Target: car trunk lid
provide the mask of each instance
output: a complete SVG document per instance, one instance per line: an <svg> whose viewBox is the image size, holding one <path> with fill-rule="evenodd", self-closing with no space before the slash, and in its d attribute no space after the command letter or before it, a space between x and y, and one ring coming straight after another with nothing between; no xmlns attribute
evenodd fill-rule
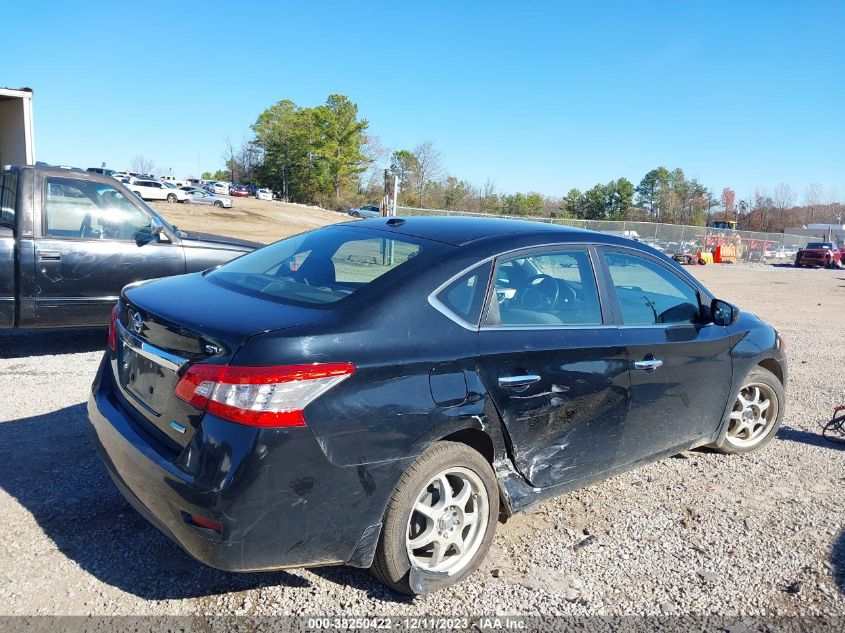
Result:
<svg viewBox="0 0 845 633"><path fill-rule="evenodd" d="M168 278L125 289L122 295L122 308L118 317L115 377L121 394L138 422L172 451L178 451L188 444L201 420L203 412L176 397L174 391L181 376L187 368L196 363L228 364L244 342L255 334L312 323L325 317L328 311L284 305L244 295L209 282L199 273Z"/></svg>

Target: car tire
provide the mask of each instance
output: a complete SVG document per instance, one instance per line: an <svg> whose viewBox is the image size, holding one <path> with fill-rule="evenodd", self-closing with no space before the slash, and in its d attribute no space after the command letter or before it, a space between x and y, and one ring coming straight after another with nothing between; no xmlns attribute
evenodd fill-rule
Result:
<svg viewBox="0 0 845 633"><path fill-rule="evenodd" d="M763 367L755 366L749 373L734 400L724 437L714 445L715 450L728 454L742 454L761 449L775 436L782 422L785 404L784 388L778 377Z"/></svg>
<svg viewBox="0 0 845 633"><path fill-rule="evenodd" d="M168 194L165 200L169 203L177 203L178 199L176 195L174 194Z"/></svg>
<svg viewBox="0 0 845 633"><path fill-rule="evenodd" d="M214 201L213 206L217 208L221 208L223 207L223 203L221 201L217 200L218 201Z"/></svg>
<svg viewBox="0 0 845 633"><path fill-rule="evenodd" d="M477 451L461 443L444 441L434 443L414 460L398 482L385 512L382 529L371 570L374 576L393 591L412 595L441 589L461 581L477 569L487 552L494 536L499 512L499 494L496 479L491 466ZM433 561L437 551L443 554L441 562ZM462 542L466 551L461 552L456 542ZM442 490L448 490L449 497L444 499ZM419 508L432 514L420 513ZM470 516L476 520L465 521Z"/></svg>

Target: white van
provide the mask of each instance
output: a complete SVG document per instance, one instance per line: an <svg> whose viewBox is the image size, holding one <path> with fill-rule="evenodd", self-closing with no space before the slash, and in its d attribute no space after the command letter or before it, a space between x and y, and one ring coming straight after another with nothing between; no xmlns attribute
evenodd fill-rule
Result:
<svg viewBox="0 0 845 633"><path fill-rule="evenodd" d="M165 183L153 180L145 179L131 179L127 187L144 200L165 200L169 202L185 202L187 199L186 193L171 183Z"/></svg>

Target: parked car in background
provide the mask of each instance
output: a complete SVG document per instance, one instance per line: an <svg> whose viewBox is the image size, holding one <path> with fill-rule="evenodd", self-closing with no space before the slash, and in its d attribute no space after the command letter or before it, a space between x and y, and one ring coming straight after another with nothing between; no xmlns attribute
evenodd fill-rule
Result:
<svg viewBox="0 0 845 633"><path fill-rule="evenodd" d="M229 195L236 197L249 197L253 194L248 186L240 185L234 185L230 190Z"/></svg>
<svg viewBox="0 0 845 633"><path fill-rule="evenodd" d="M206 190L214 194L221 195L229 195L230 187L227 183L219 182L213 182L206 185Z"/></svg>
<svg viewBox="0 0 845 633"><path fill-rule="evenodd" d="M186 199L186 193L174 186L154 180L144 179L131 179L128 185L133 192L144 200L163 200L171 203L184 202Z"/></svg>
<svg viewBox="0 0 845 633"><path fill-rule="evenodd" d="M836 244L832 242L811 242L799 249L795 257L795 267L813 267L822 266L828 268L841 268L845 263L842 252Z"/></svg>
<svg viewBox="0 0 845 633"><path fill-rule="evenodd" d="M445 587L475 572L491 544L499 517L653 460L705 444L725 453L747 453L765 446L776 434L784 413L787 367L783 340L771 326L717 298L672 260L632 240L546 224L496 219L412 217L337 224L285 239L207 272L126 287L114 313L110 342L88 400L91 435L117 487L142 514L195 558L218 569L241 572L332 563L368 567L388 588L416 594Z"/></svg>
<svg viewBox="0 0 845 633"><path fill-rule="evenodd" d="M379 205L368 205L357 208L354 208L347 211L347 214L353 217L364 218L371 218L382 217L381 211Z"/></svg>
<svg viewBox="0 0 845 633"><path fill-rule="evenodd" d="M96 173L107 176L114 177L117 172L111 169L99 167L93 168L87 168L86 172L87 171L91 173Z"/></svg>
<svg viewBox="0 0 845 633"><path fill-rule="evenodd" d="M255 197L260 200L274 200L274 195L272 190L267 188L258 188L255 193Z"/></svg>
<svg viewBox="0 0 845 633"><path fill-rule="evenodd" d="M253 249L258 244L241 240L178 230L117 180L93 172L39 165L35 166L13 166L0 172L0 328L81 327L106 325L121 288L136 281L194 272L213 267Z"/></svg>
<svg viewBox="0 0 845 633"><path fill-rule="evenodd" d="M187 198L187 202L194 204L198 204L211 205L220 208L232 208L232 198L220 196L200 189L193 188L186 191Z"/></svg>

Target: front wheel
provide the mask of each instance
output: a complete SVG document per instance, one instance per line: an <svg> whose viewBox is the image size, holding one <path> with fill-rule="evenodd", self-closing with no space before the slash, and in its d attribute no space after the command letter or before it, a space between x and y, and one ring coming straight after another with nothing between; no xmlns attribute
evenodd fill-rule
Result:
<svg viewBox="0 0 845 633"><path fill-rule="evenodd" d="M174 194L168 194L166 199L168 203L177 203L178 201L177 196Z"/></svg>
<svg viewBox="0 0 845 633"><path fill-rule="evenodd" d="M213 206L217 208L222 208L223 205L221 201L217 200L218 201L214 201Z"/></svg>
<svg viewBox="0 0 845 633"><path fill-rule="evenodd" d="M371 572L386 586L401 593L416 594L441 589L456 583L475 571L485 556L494 536L499 509L498 487L491 466L478 452L463 444L443 441L435 443L415 459L400 479L388 504Z"/></svg>
<svg viewBox="0 0 845 633"><path fill-rule="evenodd" d="M771 441L781 424L784 411L785 399L783 386L778 378L771 372L758 365L749 372L735 400L730 416L725 436L715 447L720 452L732 454L747 453L761 448Z"/></svg>

